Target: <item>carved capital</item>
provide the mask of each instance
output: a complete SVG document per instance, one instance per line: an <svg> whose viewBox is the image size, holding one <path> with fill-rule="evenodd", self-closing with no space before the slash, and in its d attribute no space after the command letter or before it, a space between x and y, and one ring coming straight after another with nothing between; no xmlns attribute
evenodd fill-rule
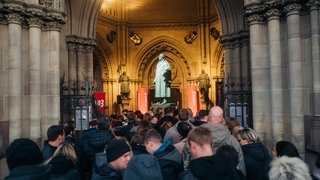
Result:
<svg viewBox="0 0 320 180"><path fill-rule="evenodd" d="M12 13L7 15L6 16L7 20L9 24L19 24L21 25L24 18L20 15L16 13Z"/></svg>
<svg viewBox="0 0 320 180"><path fill-rule="evenodd" d="M43 24L43 21L38 18L31 18L27 20L29 24L29 27L32 27L41 28Z"/></svg>
<svg viewBox="0 0 320 180"><path fill-rule="evenodd" d="M287 16L296 14L296 15L300 14L300 11L302 7L302 5L297 3L291 3L293 4L289 4L285 6L284 7L284 11L287 15Z"/></svg>
<svg viewBox="0 0 320 180"><path fill-rule="evenodd" d="M320 5L320 1L318 0L310 0L307 4L307 5L310 9L311 10L319 10Z"/></svg>
<svg viewBox="0 0 320 180"><path fill-rule="evenodd" d="M45 29L51 31L60 31L60 29L61 29L63 25L61 23L57 22L46 22L45 25Z"/></svg>
<svg viewBox="0 0 320 180"><path fill-rule="evenodd" d="M254 15L251 15L247 18L248 22L250 25L260 23L262 23L264 19L263 15L256 14L252 14Z"/></svg>
<svg viewBox="0 0 320 180"><path fill-rule="evenodd" d="M78 49L78 45L73 43L67 43L67 47L69 51L77 51Z"/></svg>
<svg viewBox="0 0 320 180"><path fill-rule="evenodd" d="M278 9L269 9L265 14L268 19L269 20L277 18L278 20L281 15L281 11Z"/></svg>

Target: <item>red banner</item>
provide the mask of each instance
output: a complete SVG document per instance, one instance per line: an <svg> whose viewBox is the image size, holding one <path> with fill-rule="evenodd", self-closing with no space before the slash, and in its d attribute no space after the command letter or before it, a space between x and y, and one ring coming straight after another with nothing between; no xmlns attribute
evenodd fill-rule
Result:
<svg viewBox="0 0 320 180"><path fill-rule="evenodd" d="M189 86L188 89L188 106L192 111L194 115L199 111L200 104L199 99L199 93L196 86Z"/></svg>
<svg viewBox="0 0 320 180"><path fill-rule="evenodd" d="M105 110L104 112L105 106L105 92L95 92L94 95L95 103L96 107L96 111L103 113L105 116Z"/></svg>
<svg viewBox="0 0 320 180"><path fill-rule="evenodd" d="M148 107L148 92L147 88L138 88L137 99L138 101L137 105L138 103L138 110L140 110L143 114L147 112L149 108Z"/></svg>

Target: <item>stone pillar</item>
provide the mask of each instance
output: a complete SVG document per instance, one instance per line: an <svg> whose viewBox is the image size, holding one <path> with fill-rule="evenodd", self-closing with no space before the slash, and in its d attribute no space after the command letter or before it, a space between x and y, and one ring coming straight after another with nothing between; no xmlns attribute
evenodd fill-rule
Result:
<svg viewBox="0 0 320 180"><path fill-rule="evenodd" d="M22 129L22 93L23 95L22 83L22 28L21 24L23 19L19 14L12 13L7 15L8 25L9 46L8 51L9 49L8 58L8 65L9 77L8 81L9 89L8 94L9 108L8 106L9 112L9 141L11 142L15 139L21 137Z"/></svg>
<svg viewBox="0 0 320 180"><path fill-rule="evenodd" d="M50 22L46 24L47 26L47 30L46 37L48 41L47 58L48 58L47 65L48 70L47 75L47 88L48 86L46 99L47 107L47 121L42 121L42 133L45 133L49 126L53 124L56 124L60 122L60 66L60 30L62 25L56 22Z"/></svg>
<svg viewBox="0 0 320 180"><path fill-rule="evenodd" d="M36 18L31 18L27 21L29 21L29 40L30 38L29 45L29 82L30 93L29 102L30 125L30 138L39 143L41 136L41 99L41 72L40 70L41 66L40 61L41 63L41 28L43 23L40 19Z"/></svg>
<svg viewBox="0 0 320 180"><path fill-rule="evenodd" d="M312 56L313 80L313 98L314 102L313 103L313 107L314 115L316 116L320 116L320 105L320 57L319 46L320 42L319 37L320 39L319 20L319 1L317 5L315 0L313 3L311 7L310 8L310 15L311 21L310 19L311 33Z"/></svg>
<svg viewBox="0 0 320 180"><path fill-rule="evenodd" d="M280 34L280 18L281 12L277 9L271 9L267 11L268 21L268 27L269 49L270 64L271 96L271 104L272 120L271 118L272 124L272 129L273 141L276 142L284 139L283 124L283 100L284 96L283 92L282 87L285 82L283 82L282 67L281 48L280 39L281 41Z"/></svg>
<svg viewBox="0 0 320 180"><path fill-rule="evenodd" d="M248 17L249 22L250 34L250 40L251 62L251 66L252 94L252 104L253 112L254 128L257 132L260 138L265 141L266 144L269 144L271 139L271 134L269 133L271 130L271 122L267 120L271 120L270 99L270 83L269 77L268 47L267 34L267 30L266 26L262 22L262 16L257 14L253 14Z"/></svg>
<svg viewBox="0 0 320 180"><path fill-rule="evenodd" d="M303 74L302 69L303 63L301 59L302 55L301 54L301 43L300 20L300 13L301 5L293 3L286 6L285 5L285 9L287 13L288 49L288 61L289 73L289 86L290 102L289 100L291 115L291 123L292 141L298 148L300 153L304 155L304 123L303 118L304 120L304 114L303 109L304 111L303 91L302 76Z"/></svg>
<svg viewBox="0 0 320 180"><path fill-rule="evenodd" d="M77 48L76 44L67 42L68 54L68 73L67 71L68 77L68 81L67 83L69 88L75 88L76 86L75 81L76 83L76 68L77 52ZM74 91L71 89L69 89L68 91L69 93L67 94L74 94Z"/></svg>

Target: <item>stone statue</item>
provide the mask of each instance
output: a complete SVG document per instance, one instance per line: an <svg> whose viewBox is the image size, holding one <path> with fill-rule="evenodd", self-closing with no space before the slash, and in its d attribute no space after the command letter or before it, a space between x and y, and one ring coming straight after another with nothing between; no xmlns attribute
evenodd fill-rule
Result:
<svg viewBox="0 0 320 180"><path fill-rule="evenodd" d="M210 79L207 73L206 74L204 70L202 70L200 75L199 76L197 80L199 83L199 89L201 96L203 96L207 97L210 86L211 87L210 83Z"/></svg>
<svg viewBox="0 0 320 180"><path fill-rule="evenodd" d="M129 89L130 79L128 75L127 77L125 70L120 76L118 81L120 84L120 92L123 98L127 99L129 98L130 88Z"/></svg>
<svg viewBox="0 0 320 180"><path fill-rule="evenodd" d="M155 97L158 98L163 98L163 101L160 103L164 104L167 102L167 98L170 97L171 97L171 88L170 90L171 82L171 67L167 60L166 61L165 56L162 52L159 56L159 60L157 65L156 70L155 78L153 82L155 85Z"/></svg>

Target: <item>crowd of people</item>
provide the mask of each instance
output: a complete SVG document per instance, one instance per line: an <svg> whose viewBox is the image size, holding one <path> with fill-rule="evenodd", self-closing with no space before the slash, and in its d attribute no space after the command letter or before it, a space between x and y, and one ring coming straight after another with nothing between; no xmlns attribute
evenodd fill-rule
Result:
<svg viewBox="0 0 320 180"><path fill-rule="evenodd" d="M178 179L185 180L204 180L208 179L231 180L303 180L320 179L320 155L317 159L314 167L310 167L306 164L293 143L283 140L276 143L271 152L260 140L255 130L248 127L244 127L235 119L225 120L223 109L215 105L209 110L200 110L194 117L191 110L187 108L183 108L177 111L168 107L160 115L150 111L144 114L139 111L126 111L120 115L102 116L89 122L89 128L77 137L75 131L74 122L67 122L63 124L50 126L47 131L47 140L44 141L42 150L33 140L26 138L19 138L13 141L6 151L6 159L10 174L4 179L8 180L19 179L42 179L105 180L151 180L174 180Z"/></svg>

